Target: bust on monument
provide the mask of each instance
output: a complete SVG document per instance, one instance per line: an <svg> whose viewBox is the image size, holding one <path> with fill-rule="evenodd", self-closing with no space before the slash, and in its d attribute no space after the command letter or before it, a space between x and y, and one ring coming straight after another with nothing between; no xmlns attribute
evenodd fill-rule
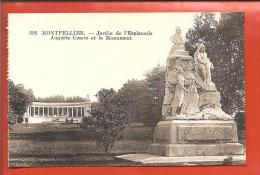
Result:
<svg viewBox="0 0 260 175"><path fill-rule="evenodd" d="M177 26L175 30L175 34L170 37L170 41L173 43L175 44L173 45L183 45L184 44L183 39L181 35L181 30L179 26Z"/></svg>
<svg viewBox="0 0 260 175"><path fill-rule="evenodd" d="M175 34L170 37L170 40L173 44L172 48L170 52L170 56L174 51L179 49L184 50L184 43L183 39L181 35L181 30L179 26L177 26L175 30Z"/></svg>

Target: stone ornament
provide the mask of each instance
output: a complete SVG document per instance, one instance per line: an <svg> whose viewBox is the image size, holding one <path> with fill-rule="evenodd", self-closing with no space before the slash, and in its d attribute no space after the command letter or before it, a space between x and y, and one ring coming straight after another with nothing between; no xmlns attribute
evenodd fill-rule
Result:
<svg viewBox="0 0 260 175"><path fill-rule="evenodd" d="M173 44L166 62L166 76L165 93L164 100L162 108L162 112L163 120L185 119L214 120L232 120L232 117L224 112L221 108L220 99L221 99L220 95L211 79L211 71L214 67L207 55L205 46L202 40L198 40L198 44L194 57L190 56L188 51L185 50L184 43L183 39L181 35L181 31L180 27L176 27L175 34L170 37L170 40Z"/></svg>

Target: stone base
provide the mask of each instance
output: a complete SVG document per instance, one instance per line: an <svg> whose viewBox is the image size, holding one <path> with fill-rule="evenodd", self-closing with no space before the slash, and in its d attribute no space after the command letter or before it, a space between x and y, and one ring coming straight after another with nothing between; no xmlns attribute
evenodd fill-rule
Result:
<svg viewBox="0 0 260 175"><path fill-rule="evenodd" d="M207 120L173 120L171 121L162 121L158 123L155 129L153 142L150 146L149 153L157 155L172 157L179 157L202 156L217 156L240 155L244 155L244 150L243 145L238 143L237 131L237 127L235 122L231 120L229 121Z"/></svg>
<svg viewBox="0 0 260 175"><path fill-rule="evenodd" d="M138 166L187 166L216 165L245 165L246 163L246 159L245 155L240 155L220 156L203 156L183 157L168 157L149 154L128 154L126 155L116 156L116 158L126 160L132 162L133 162ZM226 160L230 160L231 161L226 161Z"/></svg>
<svg viewBox="0 0 260 175"><path fill-rule="evenodd" d="M239 143L209 144L162 144L154 143L150 145L150 150L148 151L152 154L165 156L172 157L176 157L205 156L219 156L238 155L242 155L244 154L243 145L239 144Z"/></svg>

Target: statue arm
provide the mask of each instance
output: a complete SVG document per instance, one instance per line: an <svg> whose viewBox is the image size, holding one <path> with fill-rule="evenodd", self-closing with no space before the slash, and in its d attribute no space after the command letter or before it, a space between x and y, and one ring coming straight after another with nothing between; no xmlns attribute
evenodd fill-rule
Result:
<svg viewBox="0 0 260 175"><path fill-rule="evenodd" d="M197 56L198 63L199 62L202 64L206 64L202 58L202 56L198 55Z"/></svg>

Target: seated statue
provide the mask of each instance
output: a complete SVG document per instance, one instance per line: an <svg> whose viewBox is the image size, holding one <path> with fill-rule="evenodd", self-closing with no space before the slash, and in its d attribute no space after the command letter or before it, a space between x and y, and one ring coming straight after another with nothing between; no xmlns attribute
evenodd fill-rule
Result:
<svg viewBox="0 0 260 175"><path fill-rule="evenodd" d="M211 78L211 68L213 68L213 64L210 61L207 56L207 53L205 51L205 46L203 44L199 44L197 50L194 55L195 63L195 69L197 72L201 77L206 84L210 84L212 83Z"/></svg>

